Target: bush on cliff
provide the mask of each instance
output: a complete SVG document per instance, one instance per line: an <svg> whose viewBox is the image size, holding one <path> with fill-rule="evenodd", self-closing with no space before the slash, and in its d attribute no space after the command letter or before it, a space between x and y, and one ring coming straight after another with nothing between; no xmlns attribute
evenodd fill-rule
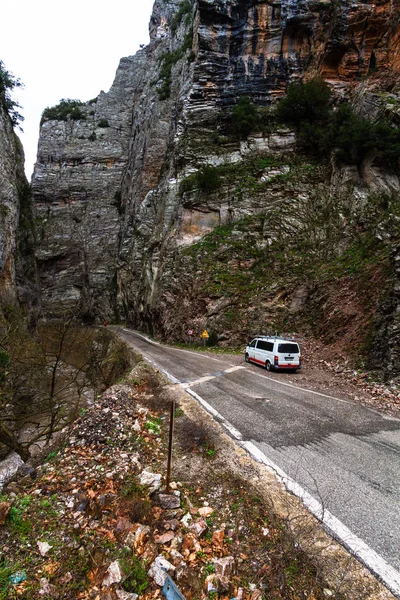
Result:
<svg viewBox="0 0 400 600"><path fill-rule="evenodd" d="M19 113L17 109L21 108L18 102L12 99L10 94L14 89L23 87L23 85L19 79L15 78L13 74L6 69L4 63L0 59L0 102L4 109L10 117L13 126L18 126L25 118Z"/></svg>
<svg viewBox="0 0 400 600"><path fill-rule="evenodd" d="M208 165L204 165L195 173L185 178L180 185L180 194L196 189L206 192L214 191L220 187L221 183L220 173L218 168Z"/></svg>
<svg viewBox="0 0 400 600"><path fill-rule="evenodd" d="M84 103L78 100L68 99L61 99L59 104L52 107L48 107L43 111L41 120L41 124L47 120L54 120L65 121L69 119L75 120L84 119L86 118L80 107L84 105Z"/></svg>
<svg viewBox="0 0 400 600"><path fill-rule="evenodd" d="M251 102L250 98L246 96L241 96L232 111L232 120L236 131L241 137L246 138L257 127L259 120L257 109Z"/></svg>
<svg viewBox="0 0 400 600"><path fill-rule="evenodd" d="M276 109L276 116L279 121L294 127L297 132L297 142L300 149L307 153L315 156L328 158L333 153L338 162L360 166L368 154L372 152L379 155L389 168L395 171L400 171L400 129L385 121L375 122L365 117L358 115L350 104L346 102L341 104L335 110L331 105L331 93L326 83L317 79L304 83L290 84L286 97L279 102Z"/></svg>
<svg viewBox="0 0 400 600"><path fill-rule="evenodd" d="M305 83L298 83L290 85L288 89L287 94L279 103L277 107L277 117L281 122L290 124L299 127L305 122L312 123L324 121L329 119L329 106L331 99L331 93L328 85L323 80L315 79Z"/></svg>

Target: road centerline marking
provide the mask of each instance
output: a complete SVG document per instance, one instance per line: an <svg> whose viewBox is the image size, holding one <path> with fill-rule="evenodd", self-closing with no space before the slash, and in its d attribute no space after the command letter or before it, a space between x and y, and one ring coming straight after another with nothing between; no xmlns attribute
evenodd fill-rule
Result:
<svg viewBox="0 0 400 600"><path fill-rule="evenodd" d="M204 376L192 381L186 382L181 382L181 384L184 389L191 388L192 386L199 385L218 378L222 377L226 374L228 374L244 368L246 368L242 366L234 366L236 367L231 367L225 370L213 375L208 375Z"/></svg>

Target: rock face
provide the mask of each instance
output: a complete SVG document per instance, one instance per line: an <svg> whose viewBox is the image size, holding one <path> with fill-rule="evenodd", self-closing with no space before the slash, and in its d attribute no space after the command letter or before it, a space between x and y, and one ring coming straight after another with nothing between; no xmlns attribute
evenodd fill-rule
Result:
<svg viewBox="0 0 400 600"><path fill-rule="evenodd" d="M240 250L254 240L260 253L280 241L307 237L311 216L329 206L335 223L340 223L342 204L353 216L335 230L350 239L367 204L368 193L398 193L398 177L383 171L373 156L357 173L315 167L295 157L295 133L285 128L274 128L243 141L233 134L229 111L240 95L248 95L257 106L267 107L284 94L289 83L300 78L325 77L339 97L351 98L361 113L399 119L397 78L400 71L400 44L397 1L339 3L286 0L273 4L258 0L202 0L194 1L156 0L150 22L150 44L135 55L121 60L112 89L80 107L80 118L44 119L41 127L38 156L32 183L35 198L39 244L37 254L45 312L54 316L82 304L89 319L125 318L129 323L172 339L184 339L186 328L215 328L221 340L238 341L249 333L283 322L310 295L313 284L300 291L298 279L307 280L307 273L265 283L264 291L249 297L234 291L240 283L232 274L255 270L261 256ZM390 340L398 329L395 316L398 303L393 254L390 268L391 278L385 280L385 299L378 294L368 316L374 321L378 306L386 301L391 317L376 323L377 334ZM220 168L222 184L208 191L182 185L205 164ZM198 244L221 225L230 234L200 251ZM400 370L395 344L384 342L385 363ZM334 243L321 223L312 231L317 245ZM233 282L220 268L214 279L205 265L225 262ZM243 228L243 219L258 219L258 230ZM250 280L244 276L241 285L249 291ZM233 239L237 241L235 252L230 254ZM338 242L338 252L345 247Z"/></svg>
<svg viewBox="0 0 400 600"><path fill-rule="evenodd" d="M16 145L16 141L10 119L0 105L0 154L2 158L0 165L0 178L1 194L0 217L0 280L2 288L15 295L16 287L15 262L14 258L16 245L16 229L18 221L19 205L17 187L17 172L21 157Z"/></svg>
<svg viewBox="0 0 400 600"><path fill-rule="evenodd" d="M38 291L35 287L34 240L31 198L29 186L24 173L24 156L21 144L13 129L12 122L0 102L0 292L2 300L14 301L18 298L26 304L33 304L37 302Z"/></svg>

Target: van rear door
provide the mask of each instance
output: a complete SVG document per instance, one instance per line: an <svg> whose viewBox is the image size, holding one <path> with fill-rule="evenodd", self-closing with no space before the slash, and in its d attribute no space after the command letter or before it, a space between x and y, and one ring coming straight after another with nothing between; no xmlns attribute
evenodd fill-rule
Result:
<svg viewBox="0 0 400 600"><path fill-rule="evenodd" d="M300 348L296 342L278 342L276 349L276 355L278 359L277 364L275 358L275 365L279 368L298 369L301 365L300 352Z"/></svg>

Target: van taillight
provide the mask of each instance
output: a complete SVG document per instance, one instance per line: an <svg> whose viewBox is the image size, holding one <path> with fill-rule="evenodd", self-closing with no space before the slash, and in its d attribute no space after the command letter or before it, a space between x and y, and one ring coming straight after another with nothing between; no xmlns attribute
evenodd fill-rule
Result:
<svg viewBox="0 0 400 600"><path fill-rule="evenodd" d="M277 366L278 366L278 356L274 356L274 365Z"/></svg>

